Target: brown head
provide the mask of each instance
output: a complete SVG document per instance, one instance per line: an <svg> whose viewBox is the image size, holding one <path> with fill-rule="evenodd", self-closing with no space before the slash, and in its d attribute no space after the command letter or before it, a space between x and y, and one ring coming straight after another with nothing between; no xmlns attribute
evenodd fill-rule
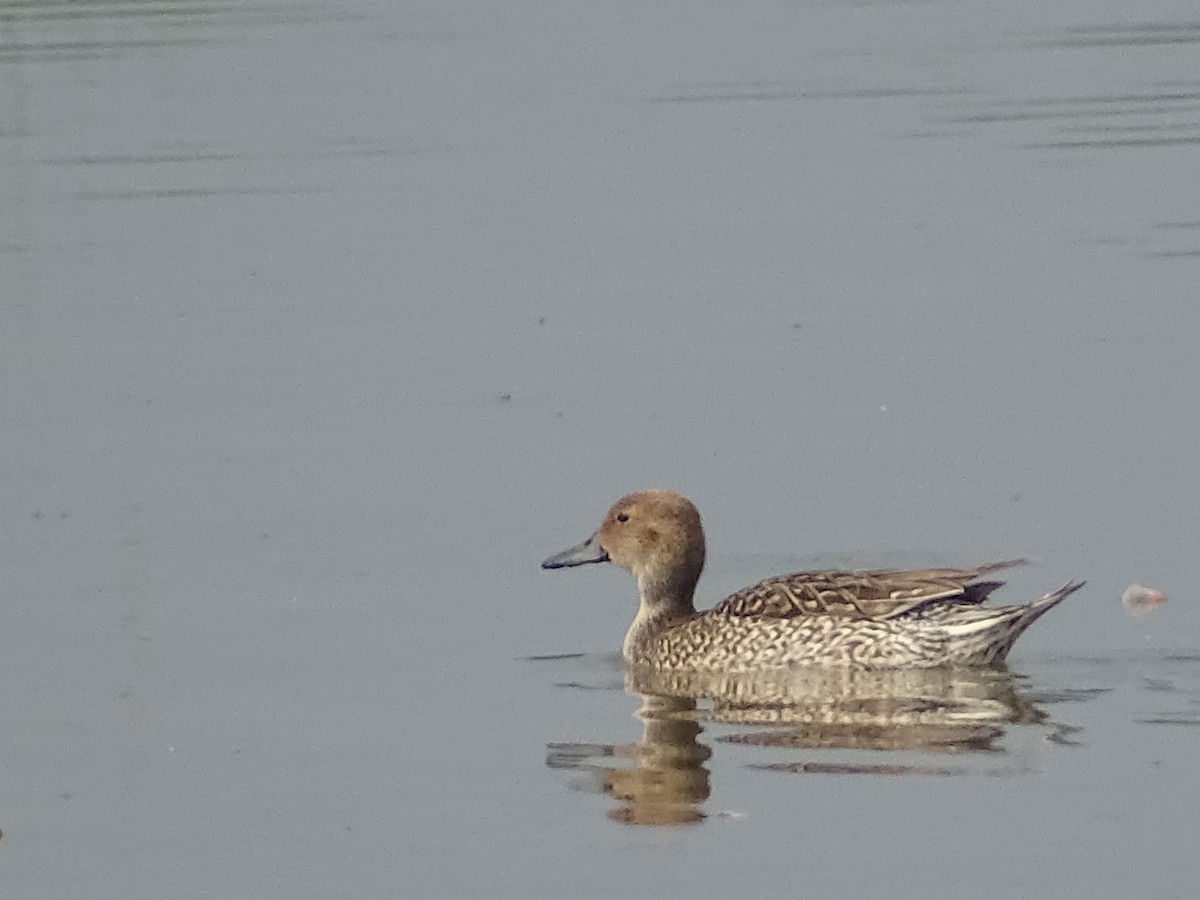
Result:
<svg viewBox="0 0 1200 900"><path fill-rule="evenodd" d="M686 497L672 491L654 490L630 494L617 501L609 510L596 533L586 541L544 561L541 566L548 569L610 561L628 570L637 578L644 603L692 607L692 596L705 562L705 544L701 519L697 509Z"/></svg>

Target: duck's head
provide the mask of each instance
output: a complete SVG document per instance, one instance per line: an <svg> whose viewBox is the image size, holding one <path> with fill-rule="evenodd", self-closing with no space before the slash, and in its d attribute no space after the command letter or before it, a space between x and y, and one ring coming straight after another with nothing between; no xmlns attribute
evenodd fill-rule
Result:
<svg viewBox="0 0 1200 900"><path fill-rule="evenodd" d="M689 603L705 562L705 540L699 511L686 497L672 491L654 490L630 494L617 501L609 510L597 531L584 542L547 559L542 564L542 568L550 569L610 561L630 571L638 580L643 600L664 599Z"/></svg>

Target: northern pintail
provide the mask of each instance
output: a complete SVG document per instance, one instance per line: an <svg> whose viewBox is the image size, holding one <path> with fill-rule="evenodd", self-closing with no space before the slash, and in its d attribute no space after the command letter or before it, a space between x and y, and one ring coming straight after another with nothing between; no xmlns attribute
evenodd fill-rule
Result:
<svg viewBox="0 0 1200 900"><path fill-rule="evenodd" d="M545 560L541 566L549 569L612 561L637 577L641 604L623 642L623 656L628 664L663 669L737 673L772 667L799 665L840 665L871 669L995 664L1003 661L1016 639L1039 617L1084 585L1074 581L1026 605L989 607L980 604L1003 582L977 581L981 576L1025 562L1013 559L962 569L946 569L801 572L767 579L727 597L712 609L697 613L692 598L705 561L705 539L699 512L688 499L675 492L654 490L630 494L613 504L598 530L584 542Z"/></svg>

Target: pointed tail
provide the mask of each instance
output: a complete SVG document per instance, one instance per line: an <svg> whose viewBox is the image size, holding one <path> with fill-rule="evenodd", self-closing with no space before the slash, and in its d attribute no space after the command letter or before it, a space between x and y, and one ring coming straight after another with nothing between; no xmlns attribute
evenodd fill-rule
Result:
<svg viewBox="0 0 1200 900"><path fill-rule="evenodd" d="M1026 605L1001 607L980 607L972 611L974 615L959 618L953 623L942 626L957 641L964 650L965 661L971 664L991 664L1003 661L1015 642L1025 630L1047 612L1086 584L1083 580L1067 583L1058 589Z"/></svg>

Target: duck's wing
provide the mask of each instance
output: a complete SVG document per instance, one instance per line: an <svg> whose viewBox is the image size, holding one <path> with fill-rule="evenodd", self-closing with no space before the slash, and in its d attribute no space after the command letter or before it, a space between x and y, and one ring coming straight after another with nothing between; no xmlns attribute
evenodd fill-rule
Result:
<svg viewBox="0 0 1200 900"><path fill-rule="evenodd" d="M972 568L950 569L803 572L770 578L737 592L719 603L713 611L729 615L744 616L754 615L785 618L819 614L878 620L889 619L934 601L949 601L959 604L975 605L981 603L1002 582L976 582L977 578L992 572L1025 563L1019 559L991 563Z"/></svg>

